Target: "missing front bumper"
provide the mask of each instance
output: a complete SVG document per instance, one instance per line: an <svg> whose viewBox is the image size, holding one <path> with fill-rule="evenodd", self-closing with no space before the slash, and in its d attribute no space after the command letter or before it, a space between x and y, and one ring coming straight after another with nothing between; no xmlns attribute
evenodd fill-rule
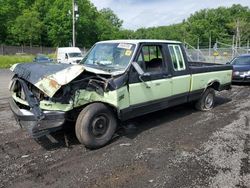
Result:
<svg viewBox="0 0 250 188"><path fill-rule="evenodd" d="M45 117L41 120L37 120L36 116L30 111L26 109L20 109L16 102L12 99L10 99L10 106L13 113L17 121L21 127L27 129L30 134L33 138L37 138L45 135L56 130L62 129L61 128L65 121L65 112L57 111L43 111Z"/></svg>

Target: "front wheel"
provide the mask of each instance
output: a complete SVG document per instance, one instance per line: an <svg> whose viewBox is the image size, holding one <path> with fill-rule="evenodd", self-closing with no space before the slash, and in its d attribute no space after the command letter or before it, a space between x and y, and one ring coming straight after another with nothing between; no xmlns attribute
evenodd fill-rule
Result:
<svg viewBox="0 0 250 188"><path fill-rule="evenodd" d="M110 108L109 108L105 105L101 103L94 103L85 107L80 113L77 119L75 131L76 131L76 137L78 138L79 142L85 145L86 147L94 149L95 148L99 148L103 146L108 143L111 139L116 129L117 125L117 121L113 113Z"/></svg>
<svg viewBox="0 0 250 188"><path fill-rule="evenodd" d="M205 92L202 94L201 98L197 101L195 105L196 109L203 111L207 111L211 110L214 106L215 100L215 92L213 88L207 88Z"/></svg>

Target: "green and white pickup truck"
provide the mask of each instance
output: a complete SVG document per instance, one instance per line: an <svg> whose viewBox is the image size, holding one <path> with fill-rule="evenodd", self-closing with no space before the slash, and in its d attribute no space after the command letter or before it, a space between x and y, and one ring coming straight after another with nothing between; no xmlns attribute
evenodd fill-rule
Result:
<svg viewBox="0 0 250 188"><path fill-rule="evenodd" d="M118 126L120 121L128 120L132 118L176 105L193 101L197 109L204 111L212 109L214 105L215 91L219 91L231 88L232 69L232 65L225 65L196 62L188 62L186 54L182 44L178 41L156 40L114 40L98 42L94 45L79 65L28 63L14 65L11 70L15 73L9 88L13 95L10 101L11 108L20 125L27 128L33 137L38 137L62 127L67 121L76 121L75 129L78 140L87 147L92 148L97 148L105 145L110 141Z"/></svg>

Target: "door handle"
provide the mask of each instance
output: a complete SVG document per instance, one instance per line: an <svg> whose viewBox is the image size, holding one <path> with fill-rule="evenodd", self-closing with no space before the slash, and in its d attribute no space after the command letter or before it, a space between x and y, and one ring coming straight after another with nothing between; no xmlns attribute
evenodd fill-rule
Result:
<svg viewBox="0 0 250 188"><path fill-rule="evenodd" d="M157 86L158 86L162 85L159 83L154 84Z"/></svg>

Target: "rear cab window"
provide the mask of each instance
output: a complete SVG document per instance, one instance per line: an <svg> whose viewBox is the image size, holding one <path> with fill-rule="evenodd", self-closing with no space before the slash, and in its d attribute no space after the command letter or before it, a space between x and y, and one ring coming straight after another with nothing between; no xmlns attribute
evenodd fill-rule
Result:
<svg viewBox="0 0 250 188"><path fill-rule="evenodd" d="M186 67L182 51L180 45L174 45L170 44L172 45L168 45L169 52L171 57L172 63L172 64L174 71L182 71L186 70Z"/></svg>

